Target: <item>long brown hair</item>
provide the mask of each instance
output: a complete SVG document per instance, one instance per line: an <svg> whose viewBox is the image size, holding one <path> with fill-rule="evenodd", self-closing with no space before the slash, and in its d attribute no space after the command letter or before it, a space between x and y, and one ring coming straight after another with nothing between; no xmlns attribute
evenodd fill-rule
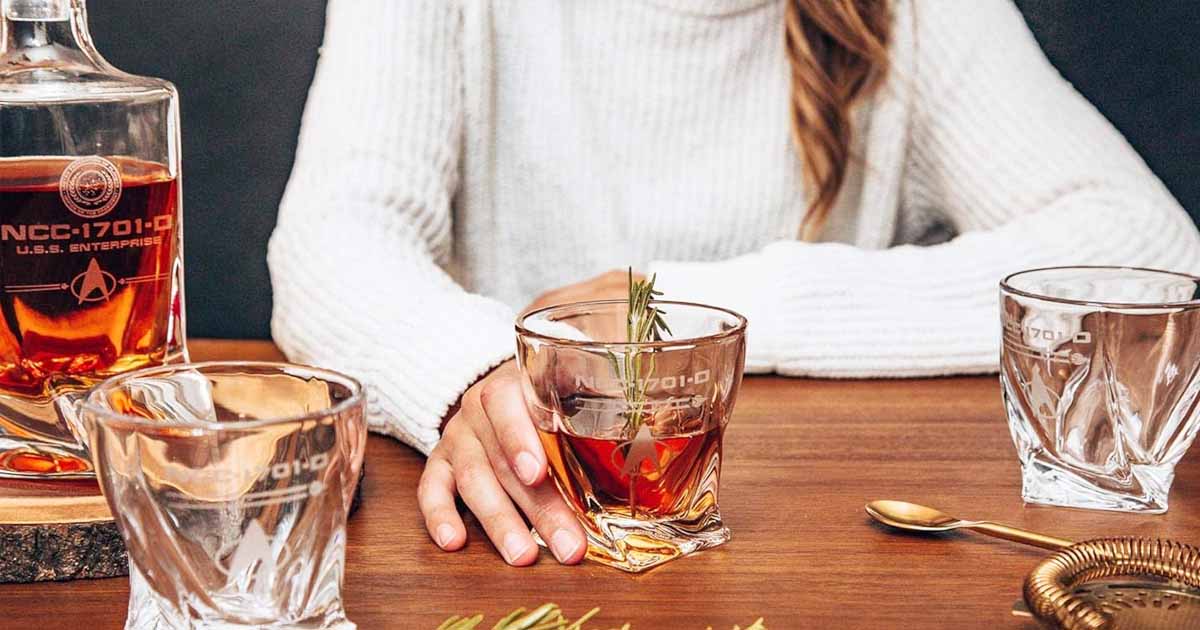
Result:
<svg viewBox="0 0 1200 630"><path fill-rule="evenodd" d="M852 126L851 113L854 105L878 88L886 74L891 23L888 0L787 0L785 19L785 36L792 81L791 106L794 140L802 155L804 180L811 191L808 209L801 230L802 240L814 240L819 233L843 186L851 157Z"/></svg>

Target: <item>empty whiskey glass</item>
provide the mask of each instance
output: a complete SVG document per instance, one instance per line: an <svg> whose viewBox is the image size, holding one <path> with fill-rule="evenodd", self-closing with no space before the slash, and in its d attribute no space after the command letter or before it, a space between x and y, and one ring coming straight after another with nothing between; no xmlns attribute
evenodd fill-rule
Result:
<svg viewBox="0 0 1200 630"><path fill-rule="evenodd" d="M1200 426L1196 408L1200 385L1200 278L1172 272L1118 267L1061 267L1020 272L1003 279L1000 290L1002 327L1001 378L1009 425L1022 466L1023 496L1027 502L1084 508L1144 512L1166 512L1175 465L1190 446Z"/></svg>
<svg viewBox="0 0 1200 630"><path fill-rule="evenodd" d="M626 330L628 302L602 301L551 307L528 314L518 321L518 360L522 372L526 403L545 449L556 486L583 525L588 538L587 558L630 572L638 572L692 552L725 543L731 535L721 520L717 499L723 452L723 439L741 381L745 357L745 318L728 310L695 304L661 301L653 305L662 310L672 332L662 340L630 344Z"/></svg>
<svg viewBox="0 0 1200 630"><path fill-rule="evenodd" d="M360 474L366 438L363 389L355 379L327 370L278 363L222 362L148 368L103 381L80 405L98 477L129 553L131 594L126 629L354 629L344 614L341 596L348 512Z"/></svg>

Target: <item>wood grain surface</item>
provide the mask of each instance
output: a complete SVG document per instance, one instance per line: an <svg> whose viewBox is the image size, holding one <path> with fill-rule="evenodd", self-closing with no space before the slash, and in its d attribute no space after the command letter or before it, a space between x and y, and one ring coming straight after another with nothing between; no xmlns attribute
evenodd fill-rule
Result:
<svg viewBox="0 0 1200 630"><path fill-rule="evenodd" d="M492 620L514 607L552 601L577 615L598 604L604 608L593 628L608 628L630 620L635 630L722 630L763 616L771 630L810 628L1035 628L1009 615L1024 576L1046 552L969 534L938 536L901 535L870 523L862 506L875 497L905 499L941 507L957 516L991 519L1072 539L1122 534L1168 537L1200 544L1200 465L1192 454L1180 465L1168 515L1145 516L1023 506L1018 468L1001 407L997 381L991 377L893 381L821 381L759 377L747 378L727 439L721 507L734 539L727 545L634 577L595 564L561 567L546 553L533 568L508 568L473 523L468 548L452 555L439 551L425 535L413 493L423 460L416 452L388 438L370 438L365 505L349 526L347 613L362 628L431 629L451 613L484 612ZM31 628L51 618L61 627L120 628L125 614L126 581L120 578L66 583L0 586L0 628ZM269 358L275 350L262 342L195 342L194 358Z"/></svg>

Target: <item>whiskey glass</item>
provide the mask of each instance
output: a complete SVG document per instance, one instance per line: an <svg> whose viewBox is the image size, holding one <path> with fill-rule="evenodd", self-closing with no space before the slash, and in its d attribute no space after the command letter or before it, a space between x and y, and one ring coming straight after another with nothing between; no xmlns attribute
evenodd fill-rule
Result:
<svg viewBox="0 0 1200 630"><path fill-rule="evenodd" d="M85 0L0 0L0 477L91 477L93 471L71 402L103 379L124 371L186 359L184 336L179 114L177 89L166 80L130 75L113 67L98 53L89 36Z"/></svg>
<svg viewBox="0 0 1200 630"><path fill-rule="evenodd" d="M129 553L131 593L126 629L281 630L285 628L350 630L356 627L345 616L341 598L348 512L360 474L366 438L363 387L354 379L331 371L283 363L215 362L149 368L113 377L99 385L80 405L101 487Z"/></svg>
<svg viewBox="0 0 1200 630"><path fill-rule="evenodd" d="M1119 267L1060 267L1025 271L1008 276L1000 284L1002 332L1001 379L1009 426L1021 463L1024 500L1031 503L1119 511L1165 513L1176 464L1188 449L1200 427L1196 402L1200 391L1200 278L1175 272Z"/></svg>
<svg viewBox="0 0 1200 630"><path fill-rule="evenodd" d="M673 331L660 341L629 342L626 331L629 304L625 301L597 301L550 307L526 314L517 321L518 357L526 403L546 452L554 483L583 526L588 540L587 558L628 572L638 572L727 541L731 534L722 521L718 501L724 434L734 407L744 368L746 319L722 308L681 302L655 301Z"/></svg>

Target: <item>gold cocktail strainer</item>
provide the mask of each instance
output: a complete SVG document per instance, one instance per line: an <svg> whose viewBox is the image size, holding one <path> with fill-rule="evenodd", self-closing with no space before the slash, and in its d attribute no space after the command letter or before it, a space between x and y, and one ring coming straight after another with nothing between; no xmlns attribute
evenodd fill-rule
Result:
<svg viewBox="0 0 1200 630"><path fill-rule="evenodd" d="M1115 630L1200 628L1200 548L1168 540L1123 537L1100 539L1077 543L1059 551L1040 563L1026 578L1023 591L1025 603L1032 615L1045 627L1066 630Z"/></svg>
<svg viewBox="0 0 1200 630"><path fill-rule="evenodd" d="M866 505L866 512L877 521L894 528L928 533L965 530L1052 550L1056 552L1038 565L1024 581L1024 600L1013 607L1013 615L1036 618L1045 628L1067 630L1121 630L1200 629L1200 548L1168 540L1126 537L1097 539L1078 543L993 522L959 519L927 506L897 500L876 500Z"/></svg>

